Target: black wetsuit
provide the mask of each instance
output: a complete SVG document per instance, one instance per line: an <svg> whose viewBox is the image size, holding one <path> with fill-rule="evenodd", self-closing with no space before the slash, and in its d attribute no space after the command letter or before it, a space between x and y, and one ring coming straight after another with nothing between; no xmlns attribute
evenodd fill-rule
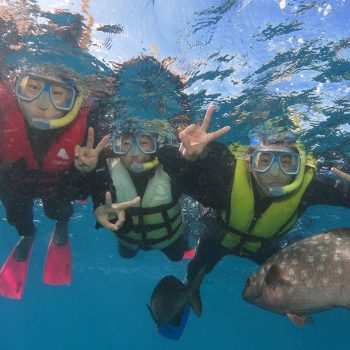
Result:
<svg viewBox="0 0 350 350"><path fill-rule="evenodd" d="M95 209L100 205L104 205L104 197L106 190L106 184L108 188L113 187L111 178L108 170L103 166L95 172L100 177L100 181L94 181L93 176L92 177L92 182L96 185L91 185L91 192ZM183 234L174 242L165 248L161 250L171 261L180 261L188 248L187 238ZM131 179L135 187L138 196L143 197L149 180L154 176L155 168L141 173L135 173L128 171ZM119 235L125 235L134 230L131 218L126 209L125 222L118 232ZM139 251L130 249L119 242L118 246L118 250L121 256L125 258L133 258ZM171 187L173 201L178 201L182 193L181 188L176 183L172 182ZM141 244L139 249L148 250L151 249L146 245ZM116 201L115 189L113 189L112 198ZM101 227L98 223L95 227L99 228ZM117 232L114 232L116 236L117 238ZM104 181L101 181L103 177Z"/></svg>
<svg viewBox="0 0 350 350"><path fill-rule="evenodd" d="M190 162L181 158L177 148L163 147L159 152L158 157L164 168L174 182L181 186L183 192L191 196L202 204L201 217L207 229L201 236L195 256L189 265L187 278L191 282L199 270L204 264L207 273L211 271L217 263L227 254L236 254L235 250L229 250L221 245L223 232L222 228L223 224L222 220L217 216L215 211L229 208L235 165L235 158L225 145L214 142L207 146L206 156L194 162ZM316 174L302 197L298 210L298 216L301 216L305 209L311 205L320 204L350 207L350 184L320 174ZM271 245L255 254L248 257L260 264L280 248L279 241L271 241ZM273 198L259 198L254 182L253 189L256 196L256 207L261 213L270 205Z"/></svg>

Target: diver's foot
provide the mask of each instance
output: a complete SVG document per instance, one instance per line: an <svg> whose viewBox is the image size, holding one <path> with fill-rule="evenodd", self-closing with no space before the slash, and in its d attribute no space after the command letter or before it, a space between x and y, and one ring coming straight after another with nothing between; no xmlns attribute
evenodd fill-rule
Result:
<svg viewBox="0 0 350 350"><path fill-rule="evenodd" d="M19 242L16 247L14 254L14 259L17 261L21 262L26 260L30 251L30 249L34 241L34 236L21 236L21 238Z"/></svg>
<svg viewBox="0 0 350 350"><path fill-rule="evenodd" d="M54 231L53 243L57 246L61 246L65 245L68 241L68 221L61 221L63 222L58 221L55 226Z"/></svg>

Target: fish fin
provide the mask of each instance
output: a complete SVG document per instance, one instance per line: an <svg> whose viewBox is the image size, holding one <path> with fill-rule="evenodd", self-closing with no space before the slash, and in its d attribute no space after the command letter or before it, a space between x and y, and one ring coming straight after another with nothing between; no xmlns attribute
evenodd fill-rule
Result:
<svg viewBox="0 0 350 350"><path fill-rule="evenodd" d="M283 285L287 286L291 285L289 281L284 278L278 265L274 264L272 264L265 276L265 284L270 287L275 287Z"/></svg>
<svg viewBox="0 0 350 350"><path fill-rule="evenodd" d="M303 327L305 324L309 324L313 323L313 320L305 314L301 313L298 313L290 312L285 314L287 315L287 316L290 321L294 324L299 327Z"/></svg>

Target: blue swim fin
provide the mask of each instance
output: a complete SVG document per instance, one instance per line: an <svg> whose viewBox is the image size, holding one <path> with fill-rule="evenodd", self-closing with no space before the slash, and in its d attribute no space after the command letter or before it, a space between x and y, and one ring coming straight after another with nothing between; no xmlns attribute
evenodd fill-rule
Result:
<svg viewBox="0 0 350 350"><path fill-rule="evenodd" d="M43 280L44 283L57 286L60 285L67 285L71 284L72 278L72 261L70 245L69 240L63 245L54 245L54 234L52 234L49 245L45 262Z"/></svg>
<svg viewBox="0 0 350 350"><path fill-rule="evenodd" d="M0 295L9 298L21 300L25 285L26 278L30 259L32 250L33 241L30 246L28 254L25 261L17 261L14 257L15 251L18 245L21 240L20 240L10 254L1 269L0 274Z"/></svg>
<svg viewBox="0 0 350 350"><path fill-rule="evenodd" d="M162 326L158 327L158 332L163 336L170 339L179 340L183 332L187 322L189 315L191 307L190 303L184 307L179 325L176 325L170 322Z"/></svg>

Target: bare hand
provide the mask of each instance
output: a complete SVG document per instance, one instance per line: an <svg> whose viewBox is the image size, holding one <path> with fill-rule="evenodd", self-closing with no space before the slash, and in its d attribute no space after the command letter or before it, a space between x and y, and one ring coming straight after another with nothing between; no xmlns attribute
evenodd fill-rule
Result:
<svg viewBox="0 0 350 350"><path fill-rule="evenodd" d="M93 148L94 142L94 132L93 128L89 127L86 146L76 145L74 151L74 157L75 155L74 163L75 167L82 172L85 173L91 172L97 166L99 155L103 149L104 149L108 142L109 138L108 136L103 137L102 139L95 148Z"/></svg>
<svg viewBox="0 0 350 350"><path fill-rule="evenodd" d="M126 202L118 203L112 203L111 193L106 191L105 198L105 204L100 206L95 209L94 213L97 221L105 228L114 231L118 231L120 227L124 224L125 220L125 209L131 207L140 203L140 197L137 197L132 200ZM109 221L114 219L117 218L117 222L114 224Z"/></svg>
<svg viewBox="0 0 350 350"><path fill-rule="evenodd" d="M211 117L214 111L214 105L210 104L205 115L202 125L192 124L178 134L181 141L179 151L183 158L192 161L196 160L204 151L208 143L214 140L228 132L231 128L230 126L226 126L218 130L211 133L207 132L210 126L211 121Z"/></svg>
<svg viewBox="0 0 350 350"><path fill-rule="evenodd" d="M344 180L348 182L350 182L350 175L347 174L341 171L335 167L332 167L331 170L332 172Z"/></svg>

